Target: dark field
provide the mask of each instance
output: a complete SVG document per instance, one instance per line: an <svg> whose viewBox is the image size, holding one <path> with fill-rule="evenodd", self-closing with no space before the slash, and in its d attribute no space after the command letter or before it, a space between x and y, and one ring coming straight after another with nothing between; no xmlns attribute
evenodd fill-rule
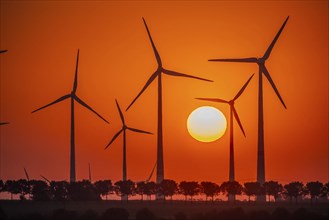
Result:
<svg viewBox="0 0 329 220"><path fill-rule="evenodd" d="M249 204L245 202L238 202L235 204L229 204L225 202L203 202L167 201L131 201L127 202L115 201L79 202L68 201L60 202L50 201L46 202L7 200L2 200L0 204L2 211L5 215L0 215L0 219L12 219L59 219L63 220L68 219L72 220L77 219L87 219L91 220L96 219L115 219L124 220L125 218L117 216L117 218L111 217L104 217L107 209L114 208L124 208L129 214L129 219L165 219L182 220L186 219L197 220L201 219L205 220L220 219L231 220L246 219L283 219L308 219L312 220L321 219L327 219L329 211L329 203L319 203L311 205L310 203L291 204L287 202L274 204ZM147 208L148 210L140 212L143 208ZM142 213L137 217L138 212Z"/></svg>

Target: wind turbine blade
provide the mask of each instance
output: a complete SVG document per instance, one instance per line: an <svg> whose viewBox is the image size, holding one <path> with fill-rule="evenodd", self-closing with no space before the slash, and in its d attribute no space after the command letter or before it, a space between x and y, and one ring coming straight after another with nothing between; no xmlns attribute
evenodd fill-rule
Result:
<svg viewBox="0 0 329 220"><path fill-rule="evenodd" d="M241 58L225 59L210 59L207 61L223 62L242 62L253 63L257 62L257 58L253 57L249 58Z"/></svg>
<svg viewBox="0 0 329 220"><path fill-rule="evenodd" d="M125 122L124 117L119 105L117 100L115 100L116 102L117 107L119 112L122 123L125 124Z"/></svg>
<svg viewBox="0 0 329 220"><path fill-rule="evenodd" d="M244 136L246 137L245 132L242 125L238 115L236 111L234 106L232 106L233 113L236 120L237 121L240 128Z"/></svg>
<svg viewBox="0 0 329 220"><path fill-rule="evenodd" d="M222 99L214 98L194 98L200 100L215 102L224 103L230 103L227 101Z"/></svg>
<svg viewBox="0 0 329 220"><path fill-rule="evenodd" d="M0 126L3 125L10 124L7 122L0 122Z"/></svg>
<svg viewBox="0 0 329 220"><path fill-rule="evenodd" d="M135 132L139 133L152 134L153 134L153 133L141 130L133 128L127 127L127 129L128 129Z"/></svg>
<svg viewBox="0 0 329 220"><path fill-rule="evenodd" d="M40 175L44 180L50 184L51 182L51 181L42 175Z"/></svg>
<svg viewBox="0 0 329 220"><path fill-rule="evenodd" d="M71 97L71 94L66 94L68 95L65 95L58 99L44 106L33 111L31 112L33 113L45 108L57 103L62 101L66 99Z"/></svg>
<svg viewBox="0 0 329 220"><path fill-rule="evenodd" d="M154 166L149 177L146 181L147 182L149 182L150 181L152 177L154 172L157 165L157 161L156 161Z"/></svg>
<svg viewBox="0 0 329 220"><path fill-rule="evenodd" d="M210 82L214 82L211 80L210 80L194 76L181 73L176 72L174 71L163 69L163 73L164 73L168 75L182 77L184 77L196 79Z"/></svg>
<svg viewBox="0 0 329 220"><path fill-rule="evenodd" d="M90 184L92 182L91 173L90 163L88 163L89 179Z"/></svg>
<svg viewBox="0 0 329 220"><path fill-rule="evenodd" d="M159 74L161 73L157 70L157 71L153 73L144 86L140 92L132 102L127 108L126 111L129 110L129 109L139 97L146 89L154 80L158 75Z"/></svg>
<svg viewBox="0 0 329 220"><path fill-rule="evenodd" d="M24 167L25 176L26 174L26 178L29 182L29 179L30 181L29 176L26 169Z"/></svg>
<svg viewBox="0 0 329 220"><path fill-rule="evenodd" d="M4 53L8 51L9 50L0 50L0 53Z"/></svg>
<svg viewBox="0 0 329 220"><path fill-rule="evenodd" d="M100 118L104 121L109 124L110 123L99 114L84 102L77 96L75 95L73 98L80 104L94 113Z"/></svg>
<svg viewBox="0 0 329 220"><path fill-rule="evenodd" d="M234 98L233 101L234 101L239 98L245 89L248 85L250 81L254 75L255 74L253 74L244 85L237 94Z"/></svg>
<svg viewBox="0 0 329 220"><path fill-rule="evenodd" d="M152 46L157 62L159 66L162 66L162 64L160 56L157 50L152 38L149 30L148 27L144 18L142 18L148 34L149 38L151 42Z"/></svg>
<svg viewBox="0 0 329 220"><path fill-rule="evenodd" d="M78 48L76 63L75 75L73 87L73 93L75 93L77 89L78 83L78 69L79 55L79 50Z"/></svg>
<svg viewBox="0 0 329 220"><path fill-rule="evenodd" d="M115 134L109 143L105 148L105 150L111 145L116 138L120 135L123 130L122 128L118 133Z"/></svg>
<svg viewBox="0 0 329 220"><path fill-rule="evenodd" d="M280 94L273 81L268 71L264 65L263 65L260 67L262 71L270 83L276 94L280 100L286 110L287 108Z"/></svg>
<svg viewBox="0 0 329 220"><path fill-rule="evenodd" d="M268 59L273 48L280 35L286 24L289 18L289 16L288 16L283 24L275 37L265 53L263 57L265 60Z"/></svg>

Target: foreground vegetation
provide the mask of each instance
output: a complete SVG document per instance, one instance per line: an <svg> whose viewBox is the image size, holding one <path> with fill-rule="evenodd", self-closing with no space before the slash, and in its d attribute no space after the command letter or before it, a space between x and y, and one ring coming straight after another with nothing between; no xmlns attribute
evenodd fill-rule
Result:
<svg viewBox="0 0 329 220"><path fill-rule="evenodd" d="M276 201L288 201L297 203L298 201L307 199L312 203L320 198L325 201L328 201L329 191L329 183L324 184L318 181L305 183L305 185L300 182L293 182L283 185L275 181L268 181L262 186L256 182L247 182L242 185L238 182L224 182L219 185L212 182L203 182L199 183L194 181L183 181L178 183L173 180L166 179L159 184L152 182L139 182L135 183L131 180L125 181L119 181L113 184L110 180L100 180L93 183L87 180L70 183L65 181L48 181L19 179L21 180L8 180L4 182L0 179L0 192L6 192L10 194L12 199L14 194L22 200L47 201L96 201L104 199L107 200L108 195L115 194L120 197L127 199L132 196L140 195L142 201L146 195L149 201L157 194L164 195L164 199L169 198L172 200L173 195L182 195L187 200L193 201L194 196L205 196L206 201L209 197L212 202L220 195L236 195L246 195L250 203L251 198L261 195L267 195L267 202Z"/></svg>
<svg viewBox="0 0 329 220"><path fill-rule="evenodd" d="M299 204L292 204L288 202L282 202L263 204L258 204L254 202L249 203L237 201L235 205L227 202L221 202L217 201L213 202L207 201L200 202L172 201L143 201L137 200L128 201L61 201L45 201L41 202L35 201L28 201L8 200L6 201L0 201L0 220L85 220L123 220L127 219L132 220L195 220L255 220L259 219L266 220L301 220L305 219L312 220L323 220L328 218L328 203L323 203L313 204L302 202Z"/></svg>

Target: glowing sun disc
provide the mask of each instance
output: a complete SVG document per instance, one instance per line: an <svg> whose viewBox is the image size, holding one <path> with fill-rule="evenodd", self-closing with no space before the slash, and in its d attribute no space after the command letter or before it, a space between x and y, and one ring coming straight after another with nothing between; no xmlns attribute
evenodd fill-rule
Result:
<svg viewBox="0 0 329 220"><path fill-rule="evenodd" d="M190 135L195 139L202 142L211 142L216 140L222 137L225 133L227 126L227 122L225 117L223 113L217 109L213 107L209 106L203 106L194 110L189 116L187 120L187 128Z"/></svg>

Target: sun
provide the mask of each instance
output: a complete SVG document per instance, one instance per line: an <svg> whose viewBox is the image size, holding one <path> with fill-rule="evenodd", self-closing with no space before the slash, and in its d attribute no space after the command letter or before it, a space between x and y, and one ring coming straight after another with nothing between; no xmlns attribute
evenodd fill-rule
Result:
<svg viewBox="0 0 329 220"><path fill-rule="evenodd" d="M227 126L227 122L225 117L223 113L217 109L213 107L209 106L203 106L194 110L189 116L187 120L187 128L190 135L195 139L201 142L212 142L222 137L226 130Z"/></svg>

